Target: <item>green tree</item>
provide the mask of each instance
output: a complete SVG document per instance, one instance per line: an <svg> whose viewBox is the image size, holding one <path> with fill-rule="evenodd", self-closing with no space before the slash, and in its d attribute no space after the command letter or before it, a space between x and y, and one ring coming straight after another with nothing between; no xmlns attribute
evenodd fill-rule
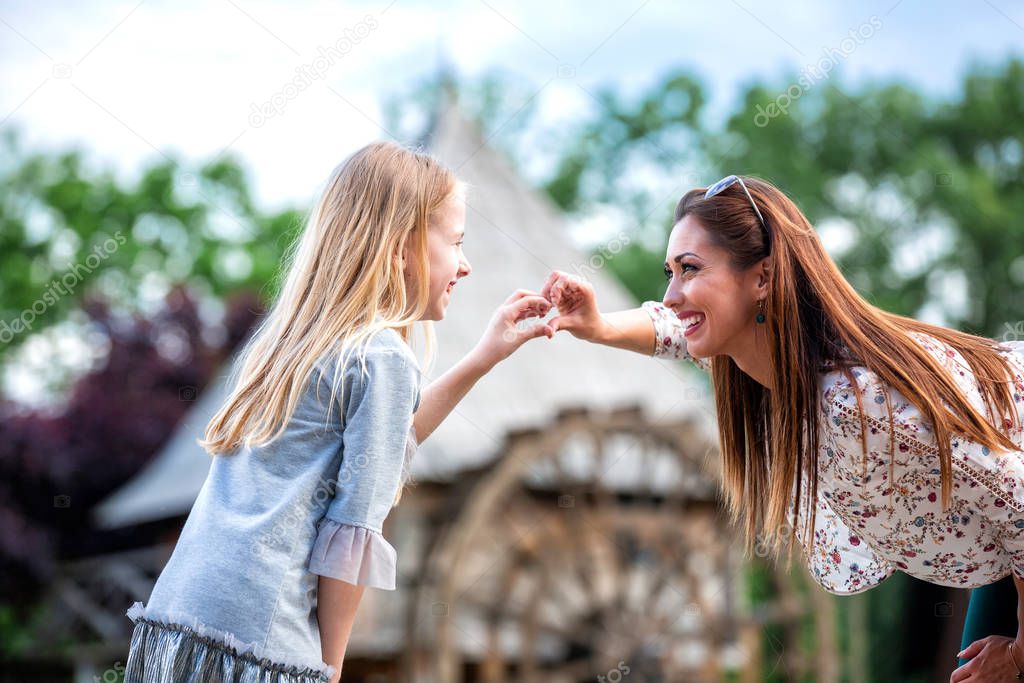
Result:
<svg viewBox="0 0 1024 683"><path fill-rule="evenodd" d="M23 152L15 131L6 131L1 142L6 163L0 175L0 295L0 362L30 335L66 318L92 289L131 311L140 309L143 285L169 291L175 284L188 283L204 295L220 300L233 291L249 288L264 293L264 301L272 298L282 254L302 217L296 210L265 215L255 207L242 166L232 159L217 159L193 170L173 160L161 159L149 165L134 183L120 182L111 172L90 169L78 150L56 155Z"/></svg>

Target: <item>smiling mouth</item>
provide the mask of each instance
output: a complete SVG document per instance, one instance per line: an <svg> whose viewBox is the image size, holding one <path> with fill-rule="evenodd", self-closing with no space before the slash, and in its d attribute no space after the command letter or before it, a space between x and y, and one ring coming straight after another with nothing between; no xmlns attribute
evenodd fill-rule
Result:
<svg viewBox="0 0 1024 683"><path fill-rule="evenodd" d="M681 319L684 327L684 335L688 335L692 332L704 322L705 318L704 314L695 314Z"/></svg>
<svg viewBox="0 0 1024 683"><path fill-rule="evenodd" d="M453 281L449 282L447 286L445 291L450 294L455 286L456 282L454 279Z"/></svg>

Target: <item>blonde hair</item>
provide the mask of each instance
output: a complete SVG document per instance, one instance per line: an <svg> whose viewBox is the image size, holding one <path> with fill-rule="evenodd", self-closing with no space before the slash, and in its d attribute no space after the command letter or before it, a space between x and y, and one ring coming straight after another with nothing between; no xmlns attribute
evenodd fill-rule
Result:
<svg viewBox="0 0 1024 683"><path fill-rule="evenodd" d="M344 389L344 370L352 353L361 348L358 358L365 370L365 341L384 328L393 328L410 344L414 325L427 310L429 266L427 240L430 217L463 187L452 172L430 156L386 141L364 146L335 168L307 219L305 228L288 250L282 272L287 272L279 296L243 349L233 373L233 390L207 427L204 439L197 440L211 455L230 454L240 447L270 443L285 430L315 365L325 352L336 347L341 357L333 376L329 406ZM428 358L432 358L435 342L432 322L422 322ZM409 245L411 286L407 288L401 260L405 247Z"/></svg>

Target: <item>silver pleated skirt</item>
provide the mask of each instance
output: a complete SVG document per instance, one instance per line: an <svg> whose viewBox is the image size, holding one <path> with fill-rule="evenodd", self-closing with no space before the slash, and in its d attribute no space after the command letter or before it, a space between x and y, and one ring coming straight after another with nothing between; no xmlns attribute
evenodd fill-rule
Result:
<svg viewBox="0 0 1024 683"><path fill-rule="evenodd" d="M253 651L252 647L243 644L229 634L210 634L182 624L159 621L131 613L135 625L132 633L130 649L125 668L124 683L328 683L333 667L326 673L317 669L276 662Z"/></svg>

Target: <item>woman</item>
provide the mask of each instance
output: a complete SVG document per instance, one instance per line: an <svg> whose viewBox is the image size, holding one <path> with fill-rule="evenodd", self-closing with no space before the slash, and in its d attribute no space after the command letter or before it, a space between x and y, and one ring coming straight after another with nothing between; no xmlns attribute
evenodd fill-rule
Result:
<svg viewBox="0 0 1024 683"><path fill-rule="evenodd" d="M734 522L743 515L746 547L764 546L775 555L789 537L800 540L810 574L830 593L853 594L872 588L898 569L929 582L956 587L981 587L1013 574L1018 600L1024 589L1024 442L1024 344L1008 345L879 310L856 293L829 257L809 222L791 200L766 181L729 176L707 190L691 190L679 200L664 267L668 284L663 303L645 302L639 309L601 314L589 283L561 272L552 272L542 292L560 311L548 324L585 340L665 358L688 358L711 373L715 389L725 494ZM1024 675L1024 634L990 635L960 653L971 660L953 673L951 681L1001 681Z"/></svg>

